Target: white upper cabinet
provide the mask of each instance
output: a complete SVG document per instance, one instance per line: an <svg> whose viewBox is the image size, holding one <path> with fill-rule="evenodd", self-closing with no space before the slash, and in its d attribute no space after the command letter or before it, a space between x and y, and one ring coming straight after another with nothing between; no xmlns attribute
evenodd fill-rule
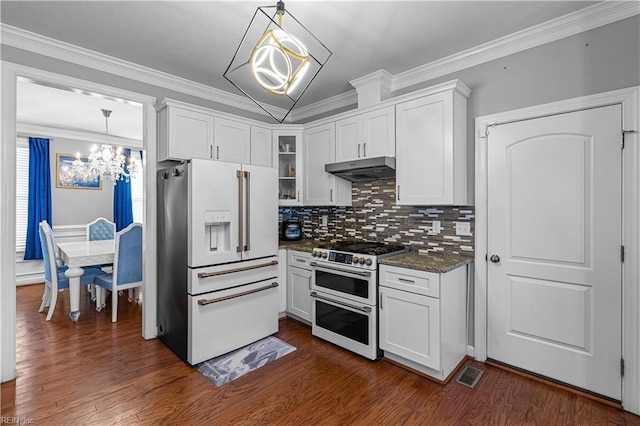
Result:
<svg viewBox="0 0 640 426"><path fill-rule="evenodd" d="M325 172L325 164L335 162L335 122L325 124L305 129L303 135L303 160L304 184L303 205L308 206L351 206L351 182L345 180Z"/></svg>
<svg viewBox="0 0 640 426"><path fill-rule="evenodd" d="M399 205L467 205L466 105L466 99L470 91L463 83L456 81L454 88L405 102L396 105L396 202Z"/></svg>
<svg viewBox="0 0 640 426"><path fill-rule="evenodd" d="M336 162L350 161L361 158L386 156L395 157L395 114L394 105L336 121Z"/></svg>
<svg viewBox="0 0 640 426"><path fill-rule="evenodd" d="M302 199L303 188L302 184L303 178L302 139L302 129L300 126L299 130L282 130L278 129L273 131L273 136L277 153L277 162L279 171L278 175L279 185L279 206L302 206L303 198Z"/></svg>
<svg viewBox="0 0 640 426"><path fill-rule="evenodd" d="M252 125L251 130L250 148L251 164L254 165L269 167L278 167L274 165L274 143L272 137L272 133L270 129Z"/></svg>
<svg viewBox="0 0 640 426"><path fill-rule="evenodd" d="M212 158L213 146L214 122L213 116L196 111L172 105L167 105L158 112L159 139L158 154L158 161L173 160L182 160L195 158L208 159Z"/></svg>
<svg viewBox="0 0 640 426"><path fill-rule="evenodd" d="M214 150L213 154L215 160L251 164L251 125L242 122L231 120L225 118L215 117L214 128Z"/></svg>

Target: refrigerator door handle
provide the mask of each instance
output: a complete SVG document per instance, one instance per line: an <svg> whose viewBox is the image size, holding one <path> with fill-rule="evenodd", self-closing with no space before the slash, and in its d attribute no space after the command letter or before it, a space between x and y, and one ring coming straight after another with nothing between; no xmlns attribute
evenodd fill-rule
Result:
<svg viewBox="0 0 640 426"><path fill-rule="evenodd" d="M250 251L250 232L251 228L250 224L251 208L250 202L251 196L250 181L251 183L250 175L250 171L244 171L244 176L246 180L245 197L246 208L245 215L245 229L246 243L244 246L244 251Z"/></svg>
<svg viewBox="0 0 640 426"><path fill-rule="evenodd" d="M278 287L280 285L276 282L274 282L269 285L259 288L223 297L212 299L201 299L197 301L198 305L203 306L224 301L229 300L240 297L242 297L256 293Z"/></svg>
<svg viewBox="0 0 640 426"><path fill-rule="evenodd" d="M266 263L239 268L213 272L201 272L197 274L197 277L201 279L234 273L242 272L261 268L266 267L277 265L279 264L278 260L273 260Z"/></svg>
<svg viewBox="0 0 640 426"><path fill-rule="evenodd" d="M243 251L243 196L242 198L243 190L243 173L241 170L237 170L236 173L238 180L238 244L236 248L237 253Z"/></svg>

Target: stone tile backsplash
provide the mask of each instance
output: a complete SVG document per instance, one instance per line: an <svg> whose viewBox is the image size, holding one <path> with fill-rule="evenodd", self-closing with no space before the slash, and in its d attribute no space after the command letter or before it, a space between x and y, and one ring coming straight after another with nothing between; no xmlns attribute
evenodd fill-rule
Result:
<svg viewBox="0 0 640 426"><path fill-rule="evenodd" d="M474 256L474 207L444 206L399 206L395 204L395 179L391 178L352 184L352 207L329 207L279 208L280 219L298 218L302 223L304 238L321 241L352 240L377 241L402 244L413 250L424 252L442 252L446 254L458 254ZM469 223L471 232L470 236L456 235L456 223ZM437 233L434 229L434 221L439 221L441 230ZM322 216L327 216L327 226L322 226Z"/></svg>

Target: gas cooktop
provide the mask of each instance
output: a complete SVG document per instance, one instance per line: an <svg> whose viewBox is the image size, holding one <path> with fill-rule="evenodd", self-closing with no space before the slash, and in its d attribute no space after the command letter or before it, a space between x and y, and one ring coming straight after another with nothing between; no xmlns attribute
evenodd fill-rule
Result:
<svg viewBox="0 0 640 426"><path fill-rule="evenodd" d="M324 249L345 252L345 253L364 254L372 256L379 256L395 252L407 250L403 245L393 245L375 242L353 241L342 241L328 244L322 244L318 245L318 249Z"/></svg>

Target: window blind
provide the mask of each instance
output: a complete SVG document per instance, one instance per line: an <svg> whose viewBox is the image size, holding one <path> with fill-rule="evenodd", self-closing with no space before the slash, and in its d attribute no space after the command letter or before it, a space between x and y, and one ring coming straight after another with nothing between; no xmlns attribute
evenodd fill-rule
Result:
<svg viewBox="0 0 640 426"><path fill-rule="evenodd" d="M137 167L138 173L136 178L131 180L131 192L132 202L133 218L134 222L144 223L144 184L142 164L140 157L140 153L132 150L132 158Z"/></svg>
<svg viewBox="0 0 640 426"><path fill-rule="evenodd" d="M28 202L29 180L29 147L27 139L18 139L16 150L16 252L24 252L25 248L28 216Z"/></svg>

